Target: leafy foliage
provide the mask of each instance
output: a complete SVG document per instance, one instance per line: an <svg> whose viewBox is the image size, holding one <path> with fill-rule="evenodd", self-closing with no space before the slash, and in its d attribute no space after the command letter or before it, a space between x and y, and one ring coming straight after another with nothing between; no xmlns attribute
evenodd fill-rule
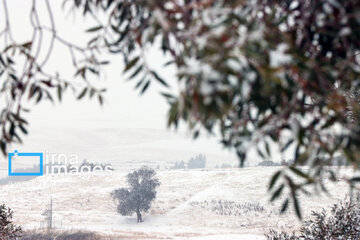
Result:
<svg viewBox="0 0 360 240"><path fill-rule="evenodd" d="M273 155L270 147L272 143L277 144L282 152L294 150L293 163L279 172L272 178L269 190L274 201L288 188L289 195L283 202L284 212L291 202L300 218L301 213L297 196L299 192L307 192L306 187L312 185L325 191L325 179L336 180L336 174L328 167L336 156L345 157L347 165L359 169L360 143L360 107L359 103L360 43L360 2L356 0L341 1L331 0L308 1L258 0L252 1L232 0L166 1L124 0L73 0L74 9L95 18L97 24L86 31L92 38L85 48L67 42L56 34L52 23L52 41L57 41L66 46L72 51L83 53L84 59L72 58L77 75L85 80L85 86L78 92L78 98L98 94L99 102L103 102L102 91L91 87L89 74L98 75L102 64L108 63L98 59L97 51L105 50L122 56L125 63L124 71L130 80L137 80L136 87L143 94L154 81L167 88L172 85L152 65L147 56L147 48L159 47L165 56L164 66L174 66L180 89L176 96L164 90L162 94L169 103L168 125L176 128L181 120L187 122L195 137L204 129L210 133L219 128L223 146L234 149L243 166L250 146L255 146L259 155L267 160ZM0 120L3 129L0 146L5 154L7 144L19 140L17 129L26 133L20 99L28 92L29 99L35 98L38 103L52 89L56 89L60 100L63 90L71 83L44 73L43 65L33 53L34 40L20 45L13 41L0 53L0 72L5 83L4 90L12 99L3 110ZM25 57L28 68L24 75L20 75L12 68L16 58L11 56L10 51ZM107 19L103 23L95 16L102 13ZM347 179L352 187L359 178ZM8 25L4 34L12 39ZM34 31L41 29L41 25L35 22ZM310 165L306 170L297 167L302 165ZM300 181L295 180L294 176L300 177Z"/></svg>
<svg viewBox="0 0 360 240"><path fill-rule="evenodd" d="M267 160L272 156L270 144L276 143L282 151L294 151L294 163L284 169L272 179L271 188L272 200L278 199L287 187L289 194L282 204L284 212L291 202L300 218L301 214L298 197L299 192L307 192L306 186L315 185L315 189L325 190L324 179L336 180L336 174L326 166L331 165L335 156L344 157L349 165L359 169L360 140L359 123L360 24L357 17L360 13L360 2L355 0L343 1L324 0L316 1L285 1L279 0L235 1L214 0L188 1L118 1L110 0L98 1L85 0L76 2L76 6L82 9L85 14L101 8L108 17L108 24L103 24L102 30L106 29L115 41L104 35L108 51L115 54L122 53L127 64L125 70L130 79L138 79L137 85L142 93L149 88L151 80L157 80L165 86L171 85L154 72L146 57L146 47L159 46L169 60L165 65L174 65L181 88L177 96L164 92L164 96L170 104L168 118L169 126L178 126L179 121L186 121L196 138L203 128L212 133L219 126L224 147L234 148L243 166L250 146L255 145L259 156ZM296 166L309 165L306 171ZM293 177L300 177L300 182Z"/></svg>
<svg viewBox="0 0 360 240"><path fill-rule="evenodd" d="M320 212L312 212L312 218L303 222L299 235L294 234L288 234L284 232L277 232L272 229L268 235L267 233L267 239L272 240L285 240L306 239L310 240L321 239L335 240L338 239L360 239L360 208L359 204L354 204L349 201L344 201L339 203L332 206L330 214L327 213L324 209Z"/></svg>
<svg viewBox="0 0 360 240"><path fill-rule="evenodd" d="M121 188L117 189L112 192L112 197L118 201L118 212L122 215L132 215L135 211L137 214L137 221L142 223L142 219L141 212L143 211L145 212L149 210L152 202L156 197L156 189L160 184L159 180L155 176L156 172L152 169L145 166L127 175L127 181L130 187L128 188Z"/></svg>
<svg viewBox="0 0 360 240"><path fill-rule="evenodd" d="M0 239L9 240L18 239L21 234L22 230L20 226L14 225L12 222L13 212L10 208L6 207L3 203L3 205L0 205Z"/></svg>
<svg viewBox="0 0 360 240"><path fill-rule="evenodd" d="M1 5L5 25L3 29L0 29L0 80L1 84L0 89L0 149L4 155L7 153L8 145L14 142L18 143L22 143L22 134L28 134L27 126L28 122L25 118L26 114L30 109L23 106L27 103L37 104L44 101L49 101L53 103L61 102L65 92L70 89L78 100L87 96L92 99L95 95L101 104L103 103L103 94L106 90L102 88L96 88L89 79L99 76L100 68L109 62L99 59L98 51L100 47L96 41L89 42L88 46L80 46L74 43L68 41L58 34L50 2L51 1L47 0L41 3L33 1L30 10L29 17L31 36L26 42L20 42L13 34L14 30L10 20L10 14L8 10L7 1L3 1ZM51 70L48 66L50 62L58 61L58 58L52 56L54 46L63 48L69 51L69 61L73 64L74 70L74 79L70 80L64 78L65 74ZM44 27L48 22L45 24L40 21L38 9L42 7L46 10L49 16L50 27ZM49 35L46 39L48 43L44 45L45 40L44 35ZM37 6L43 4L45 5L40 7Z"/></svg>

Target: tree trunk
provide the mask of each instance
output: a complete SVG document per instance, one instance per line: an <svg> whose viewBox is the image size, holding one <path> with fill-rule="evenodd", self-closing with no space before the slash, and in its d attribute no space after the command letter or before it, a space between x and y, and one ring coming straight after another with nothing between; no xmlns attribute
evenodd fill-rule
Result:
<svg viewBox="0 0 360 240"><path fill-rule="evenodd" d="M142 218L139 208L136 212L137 216L137 220L138 224L140 222L142 222Z"/></svg>

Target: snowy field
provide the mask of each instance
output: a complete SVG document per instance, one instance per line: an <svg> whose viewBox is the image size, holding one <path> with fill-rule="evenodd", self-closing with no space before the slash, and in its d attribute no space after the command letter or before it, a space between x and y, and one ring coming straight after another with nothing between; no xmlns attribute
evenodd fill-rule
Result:
<svg viewBox="0 0 360 240"><path fill-rule="evenodd" d="M104 234L117 236L122 239L265 239L264 234L271 228L282 230L292 231L300 225L292 210L283 215L277 214L281 203L270 204L267 189L269 178L276 169L271 167L252 167L250 168L222 170L218 169L208 170L162 170L157 172L162 185L158 189L158 195L149 212L144 215L144 222L140 224L136 223L136 216L124 217L116 214L116 205L110 196L110 192L117 188L126 186L125 181L126 172L115 172L110 176L91 176L88 180L78 176L50 175L39 177L30 181L5 185L0 186L2 200L15 212L14 221L27 229L39 228L44 225L44 216L41 215L50 203L50 198L53 198L54 224L56 228L67 229L86 229ZM335 186L329 186L331 197L315 195L310 198L305 196L300 197L303 208L304 216L309 215L312 210L328 207L348 193L348 189L344 183L339 183Z"/></svg>

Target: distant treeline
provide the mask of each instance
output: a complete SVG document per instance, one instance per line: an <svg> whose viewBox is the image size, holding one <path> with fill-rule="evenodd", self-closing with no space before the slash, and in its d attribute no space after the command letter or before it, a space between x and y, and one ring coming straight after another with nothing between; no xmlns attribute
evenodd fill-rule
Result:
<svg viewBox="0 0 360 240"><path fill-rule="evenodd" d="M192 157L186 164L183 160L181 161L175 162L171 169L194 169L205 168L206 166L206 156L201 154L198 155L194 157Z"/></svg>

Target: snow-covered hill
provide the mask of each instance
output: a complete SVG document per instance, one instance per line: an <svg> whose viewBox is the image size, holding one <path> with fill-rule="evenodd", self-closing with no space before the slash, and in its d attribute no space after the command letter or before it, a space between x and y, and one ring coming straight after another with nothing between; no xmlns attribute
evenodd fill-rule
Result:
<svg viewBox="0 0 360 240"><path fill-rule="evenodd" d="M252 168L221 170L170 170L157 172L162 185L158 189L158 196L149 212L144 215L145 222L137 225L135 217L124 217L116 214L116 206L109 193L117 188L126 186L125 179L127 172L115 172L110 176L91 176L88 180L78 176L50 175L39 177L30 181L0 186L1 200L15 211L14 222L28 229L39 228L45 217L41 215L53 197L54 223L56 227L67 229L87 229L108 234L115 234L131 238L154 239L160 238L191 239L264 239L263 234L271 228L290 230L295 229L299 224L292 211L282 215L277 214L280 206L280 201L273 205L269 204L269 196L267 192L267 186L270 176L277 168L265 167L256 167ZM312 210L328 206L344 196L348 190L342 182L335 186L330 187L333 197L320 196L306 197L301 195L301 201L305 217Z"/></svg>

